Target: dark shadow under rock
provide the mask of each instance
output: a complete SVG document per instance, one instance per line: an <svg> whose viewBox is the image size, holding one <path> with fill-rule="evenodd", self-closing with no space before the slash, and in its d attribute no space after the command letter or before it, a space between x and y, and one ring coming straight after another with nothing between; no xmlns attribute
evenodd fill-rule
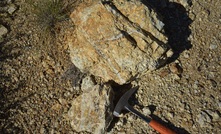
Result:
<svg viewBox="0 0 221 134"><path fill-rule="evenodd" d="M167 0L142 0L143 4L144 4L149 7L151 7L157 11L161 16L163 20L162 20L165 25L164 27L165 31L166 36L167 34L168 40L168 44L170 45L174 52L174 55L169 59L167 63L174 62L172 61L176 60L183 51L188 50L192 47L192 46L189 40L188 42L188 37L190 36L191 32L189 28L189 26L192 22L193 21L189 18L186 10L185 7L180 4L174 2L170 2Z"/></svg>

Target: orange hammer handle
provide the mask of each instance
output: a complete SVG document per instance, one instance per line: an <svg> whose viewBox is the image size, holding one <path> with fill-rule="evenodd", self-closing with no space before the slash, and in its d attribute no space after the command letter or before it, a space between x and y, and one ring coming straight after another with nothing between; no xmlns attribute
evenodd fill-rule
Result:
<svg viewBox="0 0 221 134"><path fill-rule="evenodd" d="M152 119L149 124L150 126L161 134L177 134L175 132L168 128L164 126L156 121Z"/></svg>

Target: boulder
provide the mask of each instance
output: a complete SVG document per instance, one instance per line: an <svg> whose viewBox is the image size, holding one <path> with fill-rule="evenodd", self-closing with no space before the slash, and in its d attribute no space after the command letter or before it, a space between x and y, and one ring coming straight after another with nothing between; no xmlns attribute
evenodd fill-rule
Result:
<svg viewBox="0 0 221 134"><path fill-rule="evenodd" d="M91 73L92 75L101 77L106 82L112 80L119 84L124 84L128 82L138 75L150 70L154 70L163 65L168 58L172 56L173 52L167 44L167 37L164 35L163 30L164 23L160 21L159 17L155 11L148 7L147 7L138 0L114 0L110 1L94 0L90 0L81 3L70 16L75 25L75 30L68 35L67 40L70 50L71 61L83 72Z"/></svg>
<svg viewBox="0 0 221 134"><path fill-rule="evenodd" d="M98 134L103 134L109 125L109 124L112 120L113 116L112 114L113 110L113 92L111 87L107 85L102 86L98 85L94 85L90 91L87 87L88 92L83 92L83 94L74 99L66 117L70 122L73 129L74 130L78 132L88 132Z"/></svg>

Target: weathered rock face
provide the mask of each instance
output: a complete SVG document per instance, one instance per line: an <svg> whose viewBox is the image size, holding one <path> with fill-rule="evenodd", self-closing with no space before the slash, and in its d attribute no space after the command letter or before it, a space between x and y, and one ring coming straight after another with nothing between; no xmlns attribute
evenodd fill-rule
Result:
<svg viewBox="0 0 221 134"><path fill-rule="evenodd" d="M72 105L66 117L70 120L72 128L76 131L81 132L81 131L86 132L84 131L93 133L98 134L104 133L106 128L108 127L110 122L112 121L113 115L112 116L113 108L113 102L112 104L113 96L113 92L111 87L107 85L103 86L96 85L90 88L92 89L90 90L87 88L86 90L89 92L84 92L84 93L73 100Z"/></svg>
<svg viewBox="0 0 221 134"><path fill-rule="evenodd" d="M138 74L148 70L154 70L165 63L166 59L172 55L170 48L166 45L167 41L167 37L162 33L164 24L158 19L156 12L147 7L138 0L114 0L111 2L103 2L99 0L90 0L78 6L76 10L71 14L71 18L76 27L75 31L68 38L68 42L70 49L70 54L72 62L83 72L88 72L96 76L102 77L106 81L112 80L120 84L123 84L129 81Z"/></svg>

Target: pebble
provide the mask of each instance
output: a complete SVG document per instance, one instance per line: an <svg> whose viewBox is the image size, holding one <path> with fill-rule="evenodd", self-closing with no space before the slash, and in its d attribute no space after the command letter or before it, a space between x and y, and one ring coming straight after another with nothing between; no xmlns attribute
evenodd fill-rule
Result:
<svg viewBox="0 0 221 134"><path fill-rule="evenodd" d="M68 104L66 100L62 98L59 98L58 100L61 105L64 106Z"/></svg>
<svg viewBox="0 0 221 134"><path fill-rule="evenodd" d="M181 4L185 7L188 7L189 6L188 2L190 1L188 0L179 0L180 4Z"/></svg>
<svg viewBox="0 0 221 134"><path fill-rule="evenodd" d="M17 6L13 4L9 6L8 11L9 14L13 14L17 9Z"/></svg>
<svg viewBox="0 0 221 134"><path fill-rule="evenodd" d="M220 119L220 113L218 111L206 110L207 113L211 116L213 121L216 121Z"/></svg>
<svg viewBox="0 0 221 134"><path fill-rule="evenodd" d="M174 117L174 113L172 112L168 112L167 115L167 117L172 118Z"/></svg>
<svg viewBox="0 0 221 134"><path fill-rule="evenodd" d="M211 44L209 48L212 50L217 49L218 48L217 44Z"/></svg>
<svg viewBox="0 0 221 134"><path fill-rule="evenodd" d="M195 20L196 16L193 12L190 12L189 15L190 19ZM191 40L189 39L193 39L192 38L191 34L188 39Z"/></svg>
<svg viewBox="0 0 221 134"><path fill-rule="evenodd" d="M184 71L183 70L179 64L175 63L174 63L170 65L169 68L172 73L176 74L180 74Z"/></svg>
<svg viewBox="0 0 221 134"><path fill-rule="evenodd" d="M123 124L123 122L122 121L118 121L116 124L117 128L117 130L120 130L122 128Z"/></svg>
<svg viewBox="0 0 221 134"><path fill-rule="evenodd" d="M134 120L132 116L129 116L127 120L130 122L133 122ZM144 115L145 115L145 114L144 113Z"/></svg>
<svg viewBox="0 0 221 134"><path fill-rule="evenodd" d="M200 82L196 81L195 81L193 85L194 90L195 89L198 89L198 83Z"/></svg>
<svg viewBox="0 0 221 134"><path fill-rule="evenodd" d="M218 121L220 118L220 113L218 112L214 112L212 116L213 117L213 121Z"/></svg>
<svg viewBox="0 0 221 134"><path fill-rule="evenodd" d="M8 33L8 32L7 28L0 24L0 37Z"/></svg>
<svg viewBox="0 0 221 134"><path fill-rule="evenodd" d="M3 28L0 24L0 43L4 41L4 38L1 36L3 35L8 32L7 31L7 30L4 26ZM5 33L5 31L6 31L6 32Z"/></svg>
<svg viewBox="0 0 221 134"><path fill-rule="evenodd" d="M165 77L169 74L169 70L165 69L161 71L160 71L159 75L161 76L159 77Z"/></svg>
<svg viewBox="0 0 221 134"><path fill-rule="evenodd" d="M41 134L45 133L45 129L42 125L41 127L40 129L40 133L43 133Z"/></svg>
<svg viewBox="0 0 221 134"><path fill-rule="evenodd" d="M186 51L184 52L184 56L187 60L190 56L189 52Z"/></svg>
<svg viewBox="0 0 221 134"><path fill-rule="evenodd" d="M173 77L174 80L180 80L181 78L181 76L177 74L176 73Z"/></svg>
<svg viewBox="0 0 221 134"><path fill-rule="evenodd" d="M142 110L144 115L150 115L151 113L151 109L150 111L149 107L144 107Z"/></svg>
<svg viewBox="0 0 221 134"><path fill-rule="evenodd" d="M195 89L194 92L194 94L197 94L199 91Z"/></svg>
<svg viewBox="0 0 221 134"><path fill-rule="evenodd" d="M207 124L205 123L210 123L212 119L211 118L207 112L201 111L201 113L197 115L197 122L199 123L200 127L206 127Z"/></svg>

